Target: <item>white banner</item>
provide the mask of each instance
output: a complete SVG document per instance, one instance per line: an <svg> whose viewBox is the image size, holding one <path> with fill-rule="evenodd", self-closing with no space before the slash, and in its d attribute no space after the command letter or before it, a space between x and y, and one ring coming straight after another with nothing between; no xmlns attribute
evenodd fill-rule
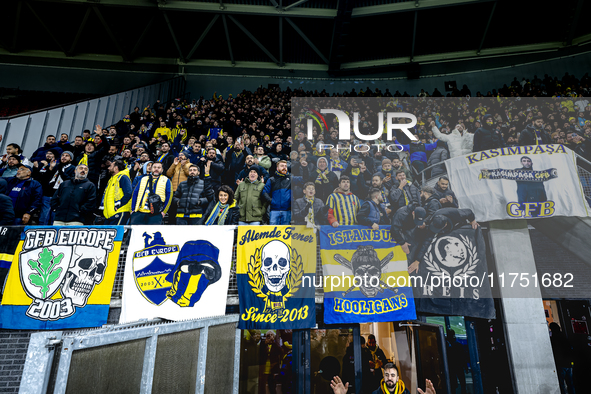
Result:
<svg viewBox="0 0 591 394"><path fill-rule="evenodd" d="M229 282L235 226L133 226L126 261L120 323L132 322L142 318L153 318L157 317L176 321L224 315Z"/></svg>
<svg viewBox="0 0 591 394"><path fill-rule="evenodd" d="M501 220L515 218L540 218L556 216L572 216L583 217L588 216L588 205L585 200L582 187L577 172L574 152L560 144L522 146L488 150L454 158L445 162L450 180L450 185L457 197L460 208L469 208L473 210L478 221Z"/></svg>

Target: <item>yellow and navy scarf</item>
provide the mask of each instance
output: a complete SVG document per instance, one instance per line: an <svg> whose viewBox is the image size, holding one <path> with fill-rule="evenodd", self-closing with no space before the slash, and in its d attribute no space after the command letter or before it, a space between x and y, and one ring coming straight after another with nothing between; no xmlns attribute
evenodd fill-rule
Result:
<svg viewBox="0 0 591 394"><path fill-rule="evenodd" d="M78 165L84 165L88 166L88 155L85 153L84 153L79 162Z"/></svg>
<svg viewBox="0 0 591 394"><path fill-rule="evenodd" d="M233 205L227 204L223 204L218 201L215 206L210 215L206 220L205 225L224 225L230 207L235 206L235 199Z"/></svg>
<svg viewBox="0 0 591 394"><path fill-rule="evenodd" d="M405 391L405 387L404 382L400 379L399 379L392 394L401 394ZM390 392L387 387L385 381L382 379L380 386L380 388L383 394L390 394Z"/></svg>
<svg viewBox="0 0 591 394"><path fill-rule="evenodd" d="M322 171L318 169L316 169L316 171L318 175L315 181L315 183L321 184L324 183L328 183L329 181L329 180L327 176L329 172L328 170Z"/></svg>

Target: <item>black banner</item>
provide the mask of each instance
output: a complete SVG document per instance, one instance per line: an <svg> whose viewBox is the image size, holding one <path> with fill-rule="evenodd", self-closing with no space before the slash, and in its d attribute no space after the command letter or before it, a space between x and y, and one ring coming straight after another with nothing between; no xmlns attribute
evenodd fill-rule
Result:
<svg viewBox="0 0 591 394"><path fill-rule="evenodd" d="M476 231L471 228L454 230L448 234L443 234L426 240L421 247L419 273L422 279L422 287L415 287L415 297L416 309L418 313L427 313L439 315L462 316L491 319L495 318L495 312L487 269L485 243L481 230L479 226Z"/></svg>

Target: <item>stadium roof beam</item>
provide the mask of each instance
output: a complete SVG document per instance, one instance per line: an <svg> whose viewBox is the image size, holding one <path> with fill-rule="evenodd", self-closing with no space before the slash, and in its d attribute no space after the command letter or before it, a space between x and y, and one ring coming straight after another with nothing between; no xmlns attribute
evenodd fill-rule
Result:
<svg viewBox="0 0 591 394"><path fill-rule="evenodd" d="M351 22L353 6L353 0L340 0L337 4L337 15L334 20L330 47L329 60L329 73L337 72L340 68L342 60L345 56L346 47L349 42L349 32L351 28Z"/></svg>
<svg viewBox="0 0 591 394"><path fill-rule="evenodd" d="M488 21L484 31L483 35L476 53L478 54L476 55L480 55L486 37L490 26L497 4L496 0L493 4L491 11L489 15Z"/></svg>
<svg viewBox="0 0 591 394"><path fill-rule="evenodd" d="M17 7L15 19L15 25L14 29L13 42L11 47L7 48L8 49L12 52L16 52L17 50L17 42L19 25L22 8L22 1L18 0Z"/></svg>
<svg viewBox="0 0 591 394"><path fill-rule="evenodd" d="M285 11L287 11L292 8L297 7L304 3L308 1L309 0L300 0L288 6L283 9Z"/></svg>
<svg viewBox="0 0 591 394"><path fill-rule="evenodd" d="M312 42L295 23L289 18L285 18L286 20L294 29L301 37L314 51L324 62L324 63L329 64L329 61L322 53Z"/></svg>
<svg viewBox="0 0 591 394"><path fill-rule="evenodd" d="M58 47L65 55L67 53L61 44L53 34L46 24L45 24L41 18L28 2L29 1L25 1L25 4L33 14L35 18L39 21L40 25L43 27L50 37Z"/></svg>
<svg viewBox="0 0 591 394"><path fill-rule="evenodd" d="M135 54L139 48L144 39L151 27L156 18L156 14L154 14L146 25L130 54L129 57L132 62L135 57Z"/></svg>
<svg viewBox="0 0 591 394"><path fill-rule="evenodd" d="M216 14L212 20L205 29L199 38L196 42L191 50L187 56L187 59L191 59L191 58L197 49L211 29L219 17L219 14Z"/></svg>
<svg viewBox="0 0 591 394"><path fill-rule="evenodd" d="M222 15L222 17L224 28L227 44L227 45L229 52L232 67L236 64L233 55L229 33L228 27L227 24L226 15Z"/></svg>
<svg viewBox="0 0 591 394"><path fill-rule="evenodd" d="M297 8L293 5L286 7L290 11L286 13L284 9L277 8L271 5L266 6L258 5L232 4L223 4L223 8L218 2L207 2L174 0L167 0L166 3L158 3L157 8L173 11L182 11L209 12L225 14L243 14L269 16L278 16L288 14L291 17L324 18L331 19L337 16L336 9L328 8ZM154 8L156 5L154 0L100 0L101 6L111 6L135 8ZM87 4L92 0L37 0L41 1L61 3L83 4Z"/></svg>
<svg viewBox="0 0 591 394"><path fill-rule="evenodd" d="M280 57L279 59L280 63L280 67L282 67L285 65L283 59L283 18L279 18L279 43Z"/></svg>
<svg viewBox="0 0 591 394"><path fill-rule="evenodd" d="M228 18L234 22L255 44L275 63L279 65L280 63L254 36L241 24L232 16L228 14Z"/></svg>
<svg viewBox="0 0 591 394"><path fill-rule="evenodd" d="M578 0L576 5L575 8L568 36L567 35L566 45L572 45L575 32L578 24L580 13L581 13L584 2L583 0Z"/></svg>
<svg viewBox="0 0 591 394"><path fill-rule="evenodd" d="M66 54L67 56L71 56L73 55L78 42L80 37L81 36L88 19L92 11L91 7L89 6L86 10L85 14L81 22L78 30L70 48Z"/></svg>
<svg viewBox="0 0 591 394"><path fill-rule="evenodd" d="M412 63L413 60L415 51L416 35L417 26L418 18L418 11L415 11L414 16L413 30L412 43L411 50L411 54L410 59Z"/></svg>
<svg viewBox="0 0 591 394"><path fill-rule="evenodd" d="M531 44L515 46L482 49L480 56L476 55L473 50L416 56L413 61L424 64L433 63L442 63L459 60L466 60L479 59L489 57L498 57L520 55L535 53L556 51L563 48L562 42L546 42L548 43ZM380 67L392 65L398 65L411 62L409 57L394 58L373 60L345 63L342 65L342 69L348 69Z"/></svg>
<svg viewBox="0 0 591 394"><path fill-rule="evenodd" d="M180 46L173 29L172 25L166 12L163 9L162 13L167 25L171 35L174 43L178 52L179 58L182 63L183 63L187 62L183 55Z"/></svg>
<svg viewBox="0 0 591 394"><path fill-rule="evenodd" d="M120 54L124 62L125 61L129 61L128 57L117 39L117 38L112 31L110 27L104 18L98 7L93 5L92 7L95 13L99 19L104 28L114 44L117 50Z"/></svg>
<svg viewBox="0 0 591 394"><path fill-rule="evenodd" d="M410 1L393 3L380 5L359 7L353 8L352 17L363 17L393 13L403 12L407 12L415 10L422 10L432 8L436 8L452 6L457 6L487 2L492 0L421 0L416 2Z"/></svg>
<svg viewBox="0 0 591 394"><path fill-rule="evenodd" d="M282 10L282 7L278 4L276 0L270 0L270 1L273 5L276 8L280 10Z"/></svg>

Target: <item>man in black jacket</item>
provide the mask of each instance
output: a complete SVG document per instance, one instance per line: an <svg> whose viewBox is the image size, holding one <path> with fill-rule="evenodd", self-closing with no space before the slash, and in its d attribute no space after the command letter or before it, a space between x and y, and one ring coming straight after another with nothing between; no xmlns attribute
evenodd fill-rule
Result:
<svg viewBox="0 0 591 394"><path fill-rule="evenodd" d="M500 148L504 146L504 142L502 137L499 131L493 128L494 121L492 115L485 115L484 117L482 126L476 130L474 134L473 147L473 152L478 152L491 149Z"/></svg>
<svg viewBox="0 0 591 394"><path fill-rule="evenodd" d="M550 144L553 142L551 137L544 128L543 118L539 116L535 116L532 121L531 125L527 125L525 129L520 133L518 145L523 146L529 145Z"/></svg>
<svg viewBox="0 0 591 394"><path fill-rule="evenodd" d="M407 180L405 172L402 170L397 170L395 176L396 181L390 192L389 199L392 211L395 212L400 208L414 203L415 205L420 206L420 194L418 189Z"/></svg>
<svg viewBox="0 0 591 394"><path fill-rule="evenodd" d="M12 225L14 222L15 216L13 204L11 198L5 194L7 189L8 182L4 179L0 177L0 225Z"/></svg>
<svg viewBox="0 0 591 394"><path fill-rule="evenodd" d="M479 225L476 221L473 211L470 209L442 208L435 212L429 224L429 230L435 234L448 234L456 227L469 223L475 230Z"/></svg>
<svg viewBox="0 0 591 394"><path fill-rule="evenodd" d="M458 208L458 204L457 199L454 192L449 188L449 180L446 176L441 176L438 181L434 188L435 194L440 203L442 208L450 207L453 208Z"/></svg>
<svg viewBox="0 0 591 394"><path fill-rule="evenodd" d="M75 178L72 180L68 180L62 183L52 198L51 203L52 210L54 211L54 225L58 226L79 225L83 225L87 218L91 215L95 208L96 202L96 188L94 184L87 179L89 171L88 166L81 164L76 167Z"/></svg>
<svg viewBox="0 0 591 394"><path fill-rule="evenodd" d="M383 203L383 196L380 190L372 187L369 192L370 200L364 202L361 207L357 215L357 220L360 225L370 227L374 230L379 230L380 225L386 225L389 223L386 208Z"/></svg>
<svg viewBox="0 0 591 394"><path fill-rule="evenodd" d="M420 194L422 205L425 209L428 217L434 214L438 210L442 208L441 204L437 197L433 188L429 186L422 186L421 189Z"/></svg>
<svg viewBox="0 0 591 394"><path fill-rule="evenodd" d="M198 163L200 175L201 179L209 178L212 189L214 193L218 190L221 185L221 178L224 171L224 163L222 159L217 156L215 147L207 149L206 157L202 157Z"/></svg>
<svg viewBox="0 0 591 394"><path fill-rule="evenodd" d="M409 235L409 232L416 228L425 228L426 212L424 208L415 206L413 203L399 209L394 215L392 219L390 233L390 238L402 247L402 250L408 255L410 251L409 247L412 241Z"/></svg>
<svg viewBox="0 0 591 394"><path fill-rule="evenodd" d="M88 170L87 176L88 180L96 186L98 186L102 163L102 159L108 152L110 145L106 137L106 132L105 134L99 124L96 127L96 134L100 137L101 143L97 146L92 140L85 143L84 153L83 153L77 157L75 163L78 165L83 164L87 166Z"/></svg>
<svg viewBox="0 0 591 394"><path fill-rule="evenodd" d="M321 218L321 211L325 206L322 200L315 198L315 184L312 182L307 182L303 189L304 197L295 200L293 208L293 217L296 225L315 225L326 224L326 218Z"/></svg>
<svg viewBox="0 0 591 394"><path fill-rule="evenodd" d="M199 167L194 164L189 167L189 176L186 181L180 183L173 196L173 203L178 205L177 212L177 225L194 225L199 223L202 219L203 213L206 209L210 199L213 199L213 191L211 190L209 177L204 180L199 178Z"/></svg>

